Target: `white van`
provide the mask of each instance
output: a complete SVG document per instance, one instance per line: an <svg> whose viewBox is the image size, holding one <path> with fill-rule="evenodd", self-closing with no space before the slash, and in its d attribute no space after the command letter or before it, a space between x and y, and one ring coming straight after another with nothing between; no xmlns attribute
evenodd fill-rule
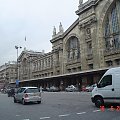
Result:
<svg viewBox="0 0 120 120"><path fill-rule="evenodd" d="M115 67L117 68L111 68L108 70L106 72L102 77L95 88L94 88L92 92L92 96L91 99L94 104L95 102L96 107L101 107L99 106L105 105L103 104L107 102L114 103L112 102L117 103L119 102L120 104L120 67Z"/></svg>

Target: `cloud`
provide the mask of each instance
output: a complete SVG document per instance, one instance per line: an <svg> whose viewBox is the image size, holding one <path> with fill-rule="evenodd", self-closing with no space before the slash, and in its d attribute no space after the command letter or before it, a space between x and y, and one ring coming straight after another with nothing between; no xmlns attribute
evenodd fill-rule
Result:
<svg viewBox="0 0 120 120"><path fill-rule="evenodd" d="M25 46L30 50L42 51L43 49L47 52L50 52L52 48L52 44L50 42L51 37L52 39L52 34L53 26L56 26L57 30L58 30L59 23L62 22L65 31L78 17L75 13L75 12L78 8L78 6L79 0L0 0L0 42L1 40L0 47L0 53L1 59L0 64L3 64L9 60L16 60L16 51L14 47L15 45L19 45L23 47L24 48ZM26 43L25 43L24 39L26 35L27 39Z"/></svg>

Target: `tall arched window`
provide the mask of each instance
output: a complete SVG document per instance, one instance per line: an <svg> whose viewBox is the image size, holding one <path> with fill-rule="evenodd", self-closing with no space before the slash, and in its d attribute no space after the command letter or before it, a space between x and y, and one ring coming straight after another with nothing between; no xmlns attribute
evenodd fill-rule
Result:
<svg viewBox="0 0 120 120"><path fill-rule="evenodd" d="M25 57L23 60L23 64L22 62L23 66L23 74L27 74L27 59Z"/></svg>
<svg viewBox="0 0 120 120"><path fill-rule="evenodd" d="M106 49L107 51L112 50L116 50L120 49L120 2L118 1L117 0L114 4L114 5L111 10L107 15L105 23L105 30L104 34L105 38L105 43Z"/></svg>
<svg viewBox="0 0 120 120"><path fill-rule="evenodd" d="M74 36L73 36L69 38L68 41L67 48L68 56L68 60L72 60L77 59L80 57L80 51L78 38Z"/></svg>

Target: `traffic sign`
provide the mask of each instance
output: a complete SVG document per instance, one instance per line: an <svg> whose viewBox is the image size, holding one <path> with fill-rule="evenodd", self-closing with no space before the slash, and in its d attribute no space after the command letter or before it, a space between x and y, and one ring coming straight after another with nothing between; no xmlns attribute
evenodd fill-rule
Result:
<svg viewBox="0 0 120 120"><path fill-rule="evenodd" d="M19 85L19 80L16 80L16 85Z"/></svg>

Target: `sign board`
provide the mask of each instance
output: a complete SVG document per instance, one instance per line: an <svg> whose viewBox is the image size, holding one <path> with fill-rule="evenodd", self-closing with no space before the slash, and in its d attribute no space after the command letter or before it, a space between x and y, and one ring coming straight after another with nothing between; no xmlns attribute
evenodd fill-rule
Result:
<svg viewBox="0 0 120 120"><path fill-rule="evenodd" d="M16 85L19 85L19 80L16 80Z"/></svg>

